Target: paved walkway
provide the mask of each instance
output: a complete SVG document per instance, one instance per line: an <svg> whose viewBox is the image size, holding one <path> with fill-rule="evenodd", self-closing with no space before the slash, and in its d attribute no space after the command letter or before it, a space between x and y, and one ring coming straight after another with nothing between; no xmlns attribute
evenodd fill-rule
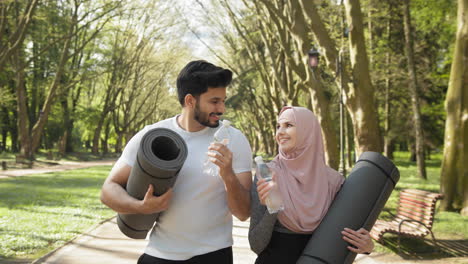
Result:
<svg viewBox="0 0 468 264"><path fill-rule="evenodd" d="M115 217L98 226L94 229L78 237L61 248L33 262L33 264L72 264L85 263L89 264L98 263L129 264L134 264L143 251L147 243L147 240L136 240L128 238L121 233L117 226ZM253 264L255 260L256 255L250 250L247 237L249 223L235 220L233 232L234 242L233 250L234 254L234 264ZM355 263L364 264L374 264L379 263L366 256L359 255Z"/></svg>
<svg viewBox="0 0 468 264"><path fill-rule="evenodd" d="M114 164L115 160L104 160L100 161L90 161L78 162L68 161L60 162L58 165L41 168L18 169L16 170L0 170L0 179L3 178L15 177L33 174L37 174L44 173L61 171L75 169L86 168L94 166L106 165L110 165Z"/></svg>
<svg viewBox="0 0 468 264"><path fill-rule="evenodd" d="M134 264L143 251L148 241L146 240L136 240L128 238L121 233L117 226L115 218L113 218L103 223L96 228L78 237L63 247L33 262L35 264L41 263L46 264L62 264L95 263ZM255 255L249 248L247 237L248 227L248 222L235 221L234 234L234 263L245 264L250 264L254 263Z"/></svg>

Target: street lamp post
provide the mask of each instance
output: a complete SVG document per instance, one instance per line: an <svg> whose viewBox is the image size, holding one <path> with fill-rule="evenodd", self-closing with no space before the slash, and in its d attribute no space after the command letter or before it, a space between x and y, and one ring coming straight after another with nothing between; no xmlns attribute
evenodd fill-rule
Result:
<svg viewBox="0 0 468 264"><path fill-rule="evenodd" d="M344 84L343 79L343 49L341 49L338 56L337 61L337 71L336 75L339 76L340 80L339 91L339 102L340 124L340 150L341 158L340 156L341 163L341 167L343 176L346 177L346 173L345 148L344 146L345 142L345 136L344 132L345 120L344 112L343 89Z"/></svg>
<svg viewBox="0 0 468 264"><path fill-rule="evenodd" d="M340 78L339 96L340 96L339 106L340 116L340 150L341 158L340 156L341 164L341 172L346 178L345 152L344 143L345 145L344 134L344 113L343 104L344 106L343 97L343 85L342 70L343 50L341 50L337 59L337 67L336 76ZM313 48L308 51L308 64L314 74L316 74L314 70L318 67L320 52L314 48Z"/></svg>
<svg viewBox="0 0 468 264"><path fill-rule="evenodd" d="M320 53L314 48L313 48L308 51L308 63L309 67L313 70L318 67L319 59L319 57Z"/></svg>

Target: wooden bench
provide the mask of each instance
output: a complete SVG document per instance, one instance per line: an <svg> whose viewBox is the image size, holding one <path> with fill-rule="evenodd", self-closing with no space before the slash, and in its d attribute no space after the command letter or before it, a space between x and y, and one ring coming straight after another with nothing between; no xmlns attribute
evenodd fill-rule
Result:
<svg viewBox="0 0 468 264"><path fill-rule="evenodd" d="M398 248L400 252L400 237L404 236L416 238L422 238L426 236L430 233L435 247L438 247L432 229L434 220L435 210L437 200L442 199L442 194L414 189L403 189L400 193L396 216L390 221L377 220L370 233L372 238L379 242L383 242L383 233L393 233L398 235Z"/></svg>

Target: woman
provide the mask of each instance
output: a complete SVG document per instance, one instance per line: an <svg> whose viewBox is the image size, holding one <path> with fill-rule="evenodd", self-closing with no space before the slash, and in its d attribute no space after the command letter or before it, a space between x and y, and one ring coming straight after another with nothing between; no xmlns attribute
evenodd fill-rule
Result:
<svg viewBox="0 0 468 264"><path fill-rule="evenodd" d="M316 117L310 110L300 107L285 107L281 110L278 120L277 130L275 138L279 146L279 154L268 165L273 175L273 184L267 183L264 179L258 180L252 188L251 195L251 216L249 232L249 240L252 250L259 255L255 264L266 263L270 264L279 263L283 264L296 263L313 232L322 220L344 180L338 172L330 168L325 164L322 138L320 126ZM349 250L358 253L368 253L372 251L374 246L368 231L362 228L357 231L346 228L342 231L344 240L352 245L348 247ZM269 214L264 203L271 188L278 188L283 200L284 210L276 214Z"/></svg>

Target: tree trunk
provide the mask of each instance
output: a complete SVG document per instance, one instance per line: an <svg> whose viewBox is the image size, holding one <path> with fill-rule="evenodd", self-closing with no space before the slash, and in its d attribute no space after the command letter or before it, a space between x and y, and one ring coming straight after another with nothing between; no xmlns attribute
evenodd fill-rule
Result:
<svg viewBox="0 0 468 264"><path fill-rule="evenodd" d="M102 152L103 154L107 154L109 152L108 145L108 141L110 134L111 121L107 121L104 130L104 139L101 140L101 146Z"/></svg>
<svg viewBox="0 0 468 264"><path fill-rule="evenodd" d="M338 149L338 144L333 124L331 120L329 105L330 99L325 96L323 86L320 80L315 79L319 74L312 73L314 76L310 80L311 83L310 88L310 94L312 101L313 110L317 117L321 126L322 136L324 142L325 160L328 165L329 166L337 170L338 170L340 159Z"/></svg>
<svg viewBox="0 0 468 264"><path fill-rule="evenodd" d="M468 215L468 165L468 124L468 94L467 90L468 84L468 0L458 0L458 27L449 84L446 97L445 106L447 113L445 128L444 152L441 171L441 183L440 187L444 197L440 205L441 210L446 210L461 209L461 215ZM462 208L456 208L457 206Z"/></svg>
<svg viewBox="0 0 468 264"><path fill-rule="evenodd" d="M372 84L370 76L368 58L365 43L361 9L359 0L345 0L346 17L349 28L349 45L350 52L351 68L353 79L354 89L350 88L350 92L346 93L345 98L349 110L352 117L355 134L355 141L358 156L365 151L371 151L382 152L382 141L377 113L374 102L374 88Z"/></svg>
<svg viewBox="0 0 468 264"><path fill-rule="evenodd" d="M62 156L64 156L66 153L66 147L68 135L68 131L66 129L60 137L59 136L58 145L58 153Z"/></svg>
<svg viewBox="0 0 468 264"><path fill-rule="evenodd" d="M303 13L301 7L297 1L290 1L293 15L293 22L291 26L291 32L302 55L302 63L297 66L296 73L301 77L304 82L308 84L308 89L303 89L304 91L308 91L310 94L312 109L319 121L321 128L324 145L325 159L327 164L334 169L338 169L340 160L336 135L330 113L330 99L325 94L325 88L320 77L320 69L316 69L312 71L309 70L308 59L308 53L310 40L308 35L309 31L306 27L307 24Z"/></svg>
<svg viewBox="0 0 468 264"><path fill-rule="evenodd" d="M410 13L409 0L404 0L403 10L404 16L405 44L405 48L408 66L409 82L409 88L411 96L411 101L413 113L414 131L416 150L416 156L418 171L418 176L423 179L427 179L424 156L424 137L422 127L421 114L420 110L419 95L419 90L416 73L416 68L414 60L413 39L413 32L411 26L411 18Z"/></svg>
<svg viewBox="0 0 468 264"><path fill-rule="evenodd" d="M104 117L102 112L101 115L97 125L94 131L92 147L92 153L94 154L98 154L99 152L99 148L100 136L104 122Z"/></svg>
<svg viewBox="0 0 468 264"><path fill-rule="evenodd" d="M118 66L122 63L114 58L112 67L112 71L109 83L106 89L106 93L103 106L96 128L94 132L92 143L92 154L99 154L99 146L102 128L103 128L105 120L112 108L111 105L116 103L115 101L120 93L121 89L115 86L118 86L118 82L117 78L120 73L119 72ZM117 52L117 49L115 45L114 52Z"/></svg>
<svg viewBox="0 0 468 264"><path fill-rule="evenodd" d="M70 119L70 113L68 105L67 98L62 98L61 102L62 110L62 124L63 132L59 140L59 153L63 156L66 154L69 137L69 132L70 134L69 128L68 130Z"/></svg>
<svg viewBox="0 0 468 264"><path fill-rule="evenodd" d="M31 143L30 132L27 103L27 93L25 85L25 77L24 68L22 64L21 51L18 49L13 56L16 74L16 91L17 111L18 115L17 122L17 127L19 132L20 154L21 156L30 160L33 159Z"/></svg>
<svg viewBox="0 0 468 264"><path fill-rule="evenodd" d="M18 126L16 121L18 120L18 113L16 109L15 108L12 112L12 114L13 118L10 121L10 126L11 146L11 152L19 152L19 146L18 139L19 141L18 130Z"/></svg>
<svg viewBox="0 0 468 264"><path fill-rule="evenodd" d="M7 108L5 107L1 107L2 117L1 121L3 125L1 131L2 138L1 141L1 151L7 151L7 145L6 147L7 142L8 132L10 128L9 112Z"/></svg>
<svg viewBox="0 0 468 264"><path fill-rule="evenodd" d="M374 90L370 82L368 64L363 35L362 15L359 6L359 2L357 2L358 7L356 8L355 0L346 3L348 13L352 13L350 24L352 25L350 36L350 41L352 49L352 63L354 83L350 83L350 78L346 70L342 71L342 80L336 78L337 86L343 81L345 94L345 103L352 119L356 153L358 155L364 151L373 151L382 152L381 134L378 124L377 112L374 108ZM322 48L326 63L330 69L335 70L337 66L337 60L338 54L336 44L331 38L321 20L315 5L305 0L299 0L305 15L313 22L310 25L315 37ZM353 18L356 14L357 13L358 18Z"/></svg>
<svg viewBox="0 0 468 264"><path fill-rule="evenodd" d="M55 77L53 83L52 83L40 115L38 120L35 124L32 130L32 151L37 151L43 131L45 125L48 119L48 115L49 115L52 104L56 96L56 91L60 84L62 75L64 74L65 69L65 65L69 58L68 53L69 48L73 31L73 26L70 27L69 37L65 41L59 64L58 64ZM75 13L73 17L73 21L76 22L77 18Z"/></svg>
<svg viewBox="0 0 468 264"><path fill-rule="evenodd" d="M384 105L385 110L384 131L385 131L384 142L384 153L386 157L392 160L394 159L393 153L394 151L394 144L393 135L391 135L391 116L390 91L391 83L389 75L391 73L387 73L387 75L385 83L385 107ZM389 65L389 55L387 52L387 65Z"/></svg>
<svg viewBox="0 0 468 264"><path fill-rule="evenodd" d="M349 118L349 113L345 113L345 132L347 156L347 160L348 168L352 168L355 164L356 160L355 154L353 150L354 149L353 140L353 135L351 118Z"/></svg>
<svg viewBox="0 0 468 264"><path fill-rule="evenodd" d="M391 135L391 105L390 100L391 102L391 95L390 93L391 89L390 68L391 58L389 49L386 53L386 62L387 68L385 80L385 101L384 110L385 114L384 119L385 117L384 124L384 155L388 158L392 160L394 159L393 155L394 149L393 135ZM391 21L392 20L388 19L387 24L387 29L386 27L388 39L389 44L391 40Z"/></svg>
<svg viewBox="0 0 468 264"><path fill-rule="evenodd" d="M115 152L117 153L121 153L122 151L123 135L124 134L119 133L118 135L117 133L117 138L115 146Z"/></svg>
<svg viewBox="0 0 468 264"><path fill-rule="evenodd" d="M368 25L369 51L369 60L371 68L373 64L373 52L374 48L373 31L372 15L373 9L373 5L372 0L369 0L368 7Z"/></svg>

